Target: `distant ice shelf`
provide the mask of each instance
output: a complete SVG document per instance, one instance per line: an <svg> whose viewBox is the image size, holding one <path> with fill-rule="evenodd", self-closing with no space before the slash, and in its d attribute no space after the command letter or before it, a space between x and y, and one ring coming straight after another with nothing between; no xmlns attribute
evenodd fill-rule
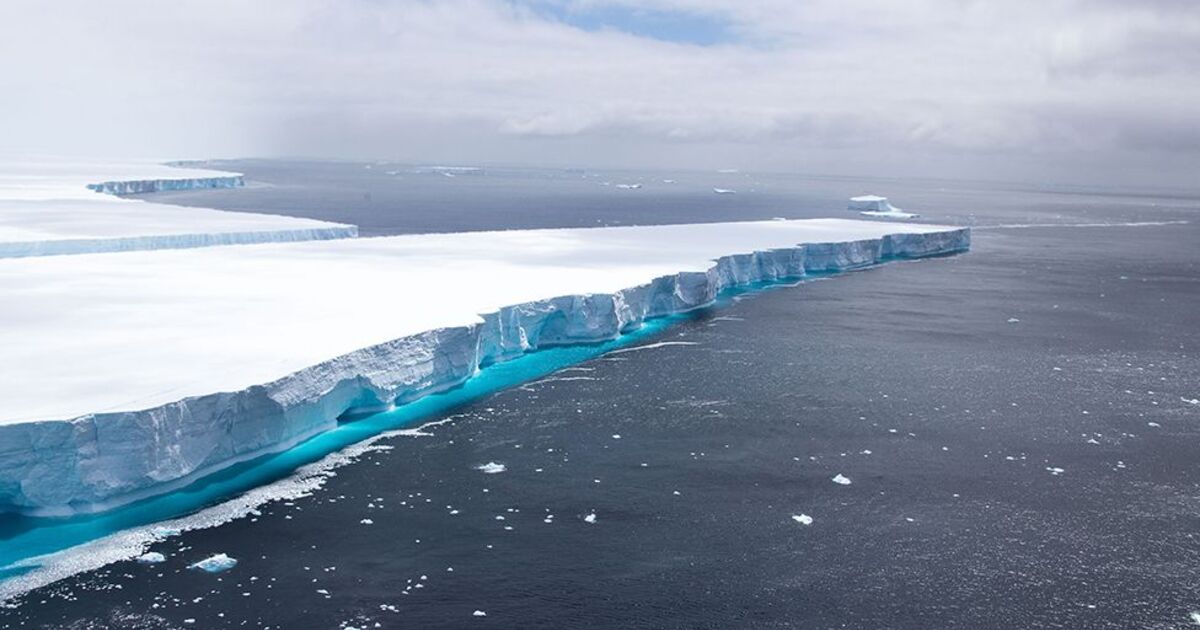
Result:
<svg viewBox="0 0 1200 630"><path fill-rule="evenodd" d="M243 185L242 174L142 162L120 163L96 163L61 160L21 160L0 160L0 258L205 247L219 245L335 239L357 237L357 226L292 217L175 206L121 198L114 195L206 188L229 188Z"/></svg>
<svg viewBox="0 0 1200 630"><path fill-rule="evenodd" d="M384 409L462 384L485 365L540 348L616 338L647 320L703 306L729 288L865 267L894 259L909 259L963 252L971 246L969 229L946 226L823 219L816 220L440 234L0 260L0 462L0 510L55 514L103 509L155 494L250 457L287 448L359 412Z"/></svg>

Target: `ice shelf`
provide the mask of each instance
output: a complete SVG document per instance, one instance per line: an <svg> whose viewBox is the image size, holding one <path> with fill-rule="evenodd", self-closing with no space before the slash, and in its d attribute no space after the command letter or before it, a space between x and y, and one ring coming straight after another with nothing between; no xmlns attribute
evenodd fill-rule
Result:
<svg viewBox="0 0 1200 630"><path fill-rule="evenodd" d="M243 185L242 174L141 162L107 164L59 160L0 160L0 258L198 247L219 245L331 239L357 236L357 226L284 216L184 207L121 198L114 195L201 188L225 188Z"/></svg>
<svg viewBox="0 0 1200 630"><path fill-rule="evenodd" d="M0 483L0 509L59 514L114 506L254 455L283 449L333 426L345 411L385 408L461 384L483 365L545 346L610 339L650 318L688 310L711 302L721 290L747 284L864 267L896 258L919 258L968 250L970 230L946 226L821 219L817 220L440 234L0 260Z"/></svg>

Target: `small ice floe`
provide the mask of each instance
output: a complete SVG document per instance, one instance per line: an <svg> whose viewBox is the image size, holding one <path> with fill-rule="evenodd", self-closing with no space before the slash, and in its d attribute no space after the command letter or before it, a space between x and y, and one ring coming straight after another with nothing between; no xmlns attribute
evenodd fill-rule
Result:
<svg viewBox="0 0 1200 630"><path fill-rule="evenodd" d="M676 180L672 179L664 179L663 178L662 183L667 184L672 184L676 183Z"/></svg>
<svg viewBox="0 0 1200 630"><path fill-rule="evenodd" d="M1154 422L1149 422L1146 424L1150 427L1157 428L1161 427L1160 423Z"/></svg>
<svg viewBox="0 0 1200 630"><path fill-rule="evenodd" d="M155 564L165 562L165 556L158 552L149 552L141 555L136 558L136 561L143 564Z"/></svg>
<svg viewBox="0 0 1200 630"><path fill-rule="evenodd" d="M201 570L210 573L219 573L233 568L237 564L237 560L228 556L224 553L219 553L190 565L187 568Z"/></svg>
<svg viewBox="0 0 1200 630"><path fill-rule="evenodd" d="M1060 475L1066 471L1062 468L1058 467L1046 467L1047 471L1056 476Z"/></svg>
<svg viewBox="0 0 1200 630"><path fill-rule="evenodd" d="M505 472L507 468L504 464L493 462L489 462L475 467L476 469L486 474L496 474Z"/></svg>
<svg viewBox="0 0 1200 630"><path fill-rule="evenodd" d="M639 189L643 186L639 183L635 183L631 184L620 183L622 184L616 184L616 188L630 190Z"/></svg>
<svg viewBox="0 0 1200 630"><path fill-rule="evenodd" d="M485 611L480 610L477 610L473 611L472 616L477 617L486 617L487 615Z"/></svg>
<svg viewBox="0 0 1200 630"><path fill-rule="evenodd" d="M852 483L851 479L839 473L831 479L835 483L841 485L849 485Z"/></svg>
<svg viewBox="0 0 1200 630"><path fill-rule="evenodd" d="M612 437L612 439L621 439L621 435L619 434L613 434Z"/></svg>
<svg viewBox="0 0 1200 630"><path fill-rule="evenodd" d="M1015 323L1019 323L1020 319L1013 317L1011 317L1006 320L1009 324Z"/></svg>
<svg viewBox="0 0 1200 630"><path fill-rule="evenodd" d="M736 194L736 190L731 189L719 188L714 188L712 189L715 194Z"/></svg>
<svg viewBox="0 0 1200 630"><path fill-rule="evenodd" d="M813 524L813 519L811 516L804 514L800 514L798 515L793 515L792 518L794 521L805 526Z"/></svg>
<svg viewBox="0 0 1200 630"><path fill-rule="evenodd" d="M368 518L365 518L360 520L360 524L367 525L373 525L374 521L373 520Z"/></svg>
<svg viewBox="0 0 1200 630"><path fill-rule="evenodd" d="M593 524L596 522L597 518L596 514L593 512L585 516L583 520L589 524Z"/></svg>
<svg viewBox="0 0 1200 630"><path fill-rule="evenodd" d="M1200 405L1200 398L1196 399L1190 399L1185 397L1181 397L1181 401L1193 405Z"/></svg>

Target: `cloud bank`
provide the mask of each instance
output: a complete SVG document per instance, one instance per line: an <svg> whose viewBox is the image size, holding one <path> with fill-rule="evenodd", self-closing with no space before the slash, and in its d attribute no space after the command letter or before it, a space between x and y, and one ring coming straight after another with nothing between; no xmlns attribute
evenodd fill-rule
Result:
<svg viewBox="0 0 1200 630"><path fill-rule="evenodd" d="M1059 0L999 2L968 0L747 0L723 2L715 0L298 0L48 1L6 0L0 11L0 151L130 156L288 156L679 168L742 168L854 174L946 176L1188 186L1200 166L1200 3L1183 0Z"/></svg>

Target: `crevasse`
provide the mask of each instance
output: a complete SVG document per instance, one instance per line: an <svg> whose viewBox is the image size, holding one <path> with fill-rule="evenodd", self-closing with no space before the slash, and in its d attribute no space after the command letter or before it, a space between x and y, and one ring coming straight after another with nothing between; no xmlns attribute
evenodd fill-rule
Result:
<svg viewBox="0 0 1200 630"><path fill-rule="evenodd" d="M232 464L289 447L336 425L339 418L392 407L462 384L484 366L543 347L608 340L649 320L710 304L722 290L871 266L892 259L911 259L962 252L970 248L969 228L922 234L902 234L842 243L817 243L720 257L706 272L681 272L612 293L565 296L508 306L484 315L474 325L436 329L357 350L269 382L241 390L193 397L139 411L91 414L71 419L0 425L0 506L2 510L54 514L102 510L175 488Z"/></svg>

